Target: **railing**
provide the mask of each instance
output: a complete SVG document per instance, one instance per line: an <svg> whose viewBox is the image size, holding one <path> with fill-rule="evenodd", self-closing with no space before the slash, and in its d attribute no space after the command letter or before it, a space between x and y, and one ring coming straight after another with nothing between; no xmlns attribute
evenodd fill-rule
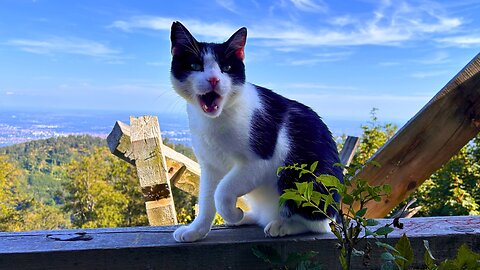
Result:
<svg viewBox="0 0 480 270"><path fill-rule="evenodd" d="M335 246L336 240L332 234L311 234L280 238L266 238L261 228L254 226L230 228L221 226L213 228L206 239L195 243L176 243L172 236L175 226L164 226L160 227L144 227L24 232L12 233L0 233L0 270L53 269L65 270L104 269L193 269L197 270L208 269L268 269L272 267L253 255L252 248L259 245L266 245L277 250L285 260L289 253L311 251L317 251L318 255L315 259L321 263L324 269L335 270L341 268L338 259L338 250ZM404 232L409 236L414 253L413 269L422 269L424 251L423 240L428 240L434 257L439 261L454 257L459 246L465 243L476 252L480 252L480 216L466 216L464 217L446 217L414 218L402 220L405 227L401 230L394 230L384 242L394 245ZM365 267L362 257L353 257L353 269L380 269L380 254L382 250L373 246L369 268ZM363 248L366 242L361 242L358 248Z"/></svg>

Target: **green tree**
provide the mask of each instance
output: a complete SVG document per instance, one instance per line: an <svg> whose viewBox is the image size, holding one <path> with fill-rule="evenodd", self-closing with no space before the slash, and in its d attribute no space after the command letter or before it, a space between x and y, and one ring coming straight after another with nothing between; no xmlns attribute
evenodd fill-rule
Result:
<svg viewBox="0 0 480 270"><path fill-rule="evenodd" d="M19 177L21 177L21 171L12 164L8 162L6 157L0 155L0 231L8 231L17 230L21 226L22 218L22 209L21 205L25 203L24 199L17 191L17 187L19 184Z"/></svg>
<svg viewBox="0 0 480 270"><path fill-rule="evenodd" d="M93 155L82 158L80 161L73 161L68 165L66 170L68 182L65 184L66 194L64 210L72 213L72 222L75 227L116 227L124 224L124 218L122 214L125 210L128 204L128 199L122 194L114 189L114 187L108 180L109 165L108 161L105 157L104 149L98 149Z"/></svg>
<svg viewBox="0 0 480 270"><path fill-rule="evenodd" d="M352 165L360 165L365 164L367 160L395 134L397 130L397 126L390 123L383 124L379 123L377 115L378 108L373 108L370 113L371 114L371 118L367 125L361 125L362 133L359 148L352 161Z"/></svg>

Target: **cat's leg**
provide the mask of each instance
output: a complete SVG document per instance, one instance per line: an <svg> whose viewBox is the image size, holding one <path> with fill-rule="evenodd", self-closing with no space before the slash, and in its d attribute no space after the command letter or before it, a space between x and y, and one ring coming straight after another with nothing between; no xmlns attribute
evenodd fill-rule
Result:
<svg viewBox="0 0 480 270"><path fill-rule="evenodd" d="M237 199L255 189L258 185L263 174L255 174L255 172L261 172L259 163L250 162L249 163L237 164L230 170L220 182L215 193L215 205L218 212L228 224L249 224L254 223L252 215L245 215L241 209L236 207Z"/></svg>
<svg viewBox="0 0 480 270"><path fill-rule="evenodd" d="M214 195L219 179L221 179L223 175L209 166L202 166L202 172L200 182L200 189L198 198L199 204L199 214L191 224L179 227L174 233L174 237L177 242L193 242L202 239L207 235L211 228L216 212L215 208Z"/></svg>
<svg viewBox="0 0 480 270"><path fill-rule="evenodd" d="M253 211L251 210L249 211L245 211L243 217L239 222L235 223L230 223L226 221L225 222L226 225L229 226L235 226L248 225L257 224L257 220Z"/></svg>

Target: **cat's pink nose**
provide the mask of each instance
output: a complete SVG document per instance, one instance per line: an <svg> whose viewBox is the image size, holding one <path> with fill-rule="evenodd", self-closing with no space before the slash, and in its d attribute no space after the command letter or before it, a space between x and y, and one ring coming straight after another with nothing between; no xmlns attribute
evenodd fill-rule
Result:
<svg viewBox="0 0 480 270"><path fill-rule="evenodd" d="M214 89L220 80L220 79L216 77L212 77L208 79L208 82L211 84L212 88L213 89Z"/></svg>

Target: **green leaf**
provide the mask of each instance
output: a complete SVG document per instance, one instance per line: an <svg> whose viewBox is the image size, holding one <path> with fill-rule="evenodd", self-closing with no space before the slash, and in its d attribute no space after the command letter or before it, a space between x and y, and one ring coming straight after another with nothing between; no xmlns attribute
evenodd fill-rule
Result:
<svg viewBox="0 0 480 270"><path fill-rule="evenodd" d="M348 270L347 266L347 262L345 248L341 247L343 248L340 251L340 253L339 260L343 270Z"/></svg>
<svg viewBox="0 0 480 270"><path fill-rule="evenodd" d="M394 265L391 261L387 261L381 265L381 270L396 270L395 263Z"/></svg>
<svg viewBox="0 0 480 270"><path fill-rule="evenodd" d="M390 245L389 244L378 241L376 242L375 242L377 246L387 249L395 253L399 253L397 249Z"/></svg>
<svg viewBox="0 0 480 270"><path fill-rule="evenodd" d="M480 254L471 251L468 246L464 242L460 247L455 258L451 260L447 260L439 265L439 270L456 269L480 269Z"/></svg>
<svg viewBox="0 0 480 270"><path fill-rule="evenodd" d="M385 226L383 227L378 228L375 232L377 235L387 235L392 232L394 231L394 229L390 227Z"/></svg>
<svg viewBox="0 0 480 270"><path fill-rule="evenodd" d="M263 260L268 263L278 266L280 266L284 264L280 254L273 248L269 246L263 245L258 245L253 247L252 246L252 251L255 256Z"/></svg>
<svg viewBox="0 0 480 270"><path fill-rule="evenodd" d="M428 270L431 270L436 269L435 259L432 254L430 249L428 240L423 240L424 245L425 249L424 258L424 262L427 267Z"/></svg>
<svg viewBox="0 0 480 270"><path fill-rule="evenodd" d="M310 170L311 172L315 172L316 169L318 164L318 161L314 161L316 162L312 163L311 167L310 165Z"/></svg>
<svg viewBox="0 0 480 270"><path fill-rule="evenodd" d="M280 176L280 172L286 168L282 166L278 167L277 170L276 175L279 176Z"/></svg>
<svg viewBox="0 0 480 270"><path fill-rule="evenodd" d="M391 193L391 186L387 184L386 184L382 186L383 191L386 193Z"/></svg>
<svg viewBox="0 0 480 270"><path fill-rule="evenodd" d="M325 186L330 187L334 187L339 190L344 190L345 188L345 187L340 181L337 177L331 175L323 174L322 174L316 177L317 182L319 182L323 183Z"/></svg>
<svg viewBox="0 0 480 270"><path fill-rule="evenodd" d="M399 255L405 259L406 260L400 259L395 260L395 262L399 265L401 269L408 269L408 267L412 264L414 256L413 250L411 246L410 242L408 238L404 233L403 235L399 240L395 246L396 250L397 250Z"/></svg>
<svg viewBox="0 0 480 270"><path fill-rule="evenodd" d="M307 188L305 190L304 194L303 194L306 199L309 200L310 200L312 194L313 188L313 182L308 182L307 184Z"/></svg>
<svg viewBox="0 0 480 270"><path fill-rule="evenodd" d="M342 197L342 202L347 205L352 205L353 203L353 197L350 195L349 194L345 194L343 198Z"/></svg>
<svg viewBox="0 0 480 270"><path fill-rule="evenodd" d="M381 254L381 259L389 261L394 261L395 259L395 257L389 252L385 252Z"/></svg>
<svg viewBox="0 0 480 270"><path fill-rule="evenodd" d="M353 247L352 254L354 256L360 257L365 255L365 252L364 251L360 251L354 248Z"/></svg>
<svg viewBox="0 0 480 270"><path fill-rule="evenodd" d="M295 184L299 194L304 194L306 189L307 189L308 183L309 182L295 182Z"/></svg>
<svg viewBox="0 0 480 270"><path fill-rule="evenodd" d="M379 222L377 220L373 219L367 219L367 223L366 226L375 226L379 224Z"/></svg>
<svg viewBox="0 0 480 270"><path fill-rule="evenodd" d="M316 256L317 254L318 256L318 252L313 251L310 251L302 253L295 252L288 254L287 260L286 260L285 264L289 266L294 267L301 263L302 261L306 261L310 260Z"/></svg>
<svg viewBox="0 0 480 270"><path fill-rule="evenodd" d="M367 208L363 208L359 210L358 210L355 215L355 216L359 217L363 217L367 211Z"/></svg>

